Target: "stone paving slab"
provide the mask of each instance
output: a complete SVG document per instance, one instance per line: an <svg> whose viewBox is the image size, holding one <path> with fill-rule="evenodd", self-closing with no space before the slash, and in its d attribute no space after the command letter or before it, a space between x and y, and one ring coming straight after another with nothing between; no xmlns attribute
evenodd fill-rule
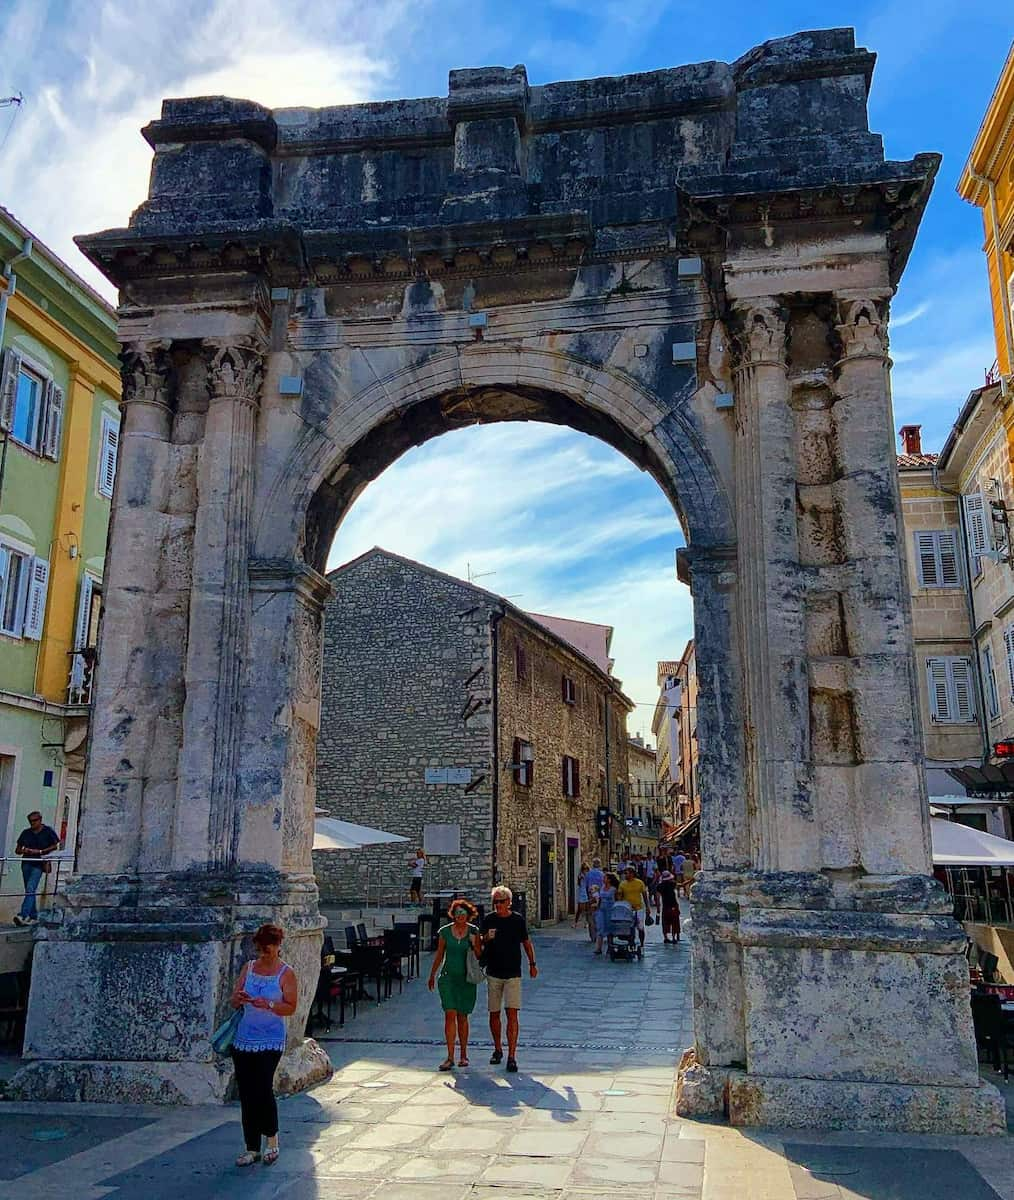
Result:
<svg viewBox="0 0 1014 1200"><path fill-rule="evenodd" d="M886 1134L754 1131L677 1119L673 1114L674 1053L659 1051L627 1014L644 1012L651 994L685 994L686 955L650 943L643 964L602 963L577 937L537 935L543 975L525 993L540 991L550 1017L553 1003L566 1006L573 990L588 996L589 1039L571 1048L540 1049L529 1036L528 1007L522 1013L522 1071L510 1077L477 1048L470 1069L438 1074L440 1005L415 981L401 997L368 1009L345 1029L361 1039L327 1043L337 1069L333 1080L307 1094L280 1100L282 1154L276 1166L239 1169L232 1164L242 1144L237 1107L174 1110L106 1105L0 1105L0 1176L20 1200L177 1200L185 1194L237 1200L527 1200L614 1200L620 1192L645 1200L994 1200L1014 1200L1014 1138L936 1138ZM56 1127L61 1120L82 1134L23 1146L26 1131ZM606 1016L616 1019L617 1036L610 1051L595 1049ZM473 1025L478 1034L486 1015L478 1010ZM384 1040L393 1026L399 1041ZM542 1027L552 1041L551 1020Z"/></svg>

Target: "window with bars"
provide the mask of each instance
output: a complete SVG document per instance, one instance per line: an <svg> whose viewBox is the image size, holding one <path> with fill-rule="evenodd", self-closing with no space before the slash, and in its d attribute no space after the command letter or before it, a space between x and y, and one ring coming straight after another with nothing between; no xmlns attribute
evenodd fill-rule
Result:
<svg viewBox="0 0 1014 1200"><path fill-rule="evenodd" d="M998 718L1000 711L999 698L993 656L991 647L987 645L983 649L981 654L982 662L983 681L985 698L988 715L991 720Z"/></svg>
<svg viewBox="0 0 1014 1200"><path fill-rule="evenodd" d="M516 783L521 786L528 787L532 786L534 775L534 758L533 747L531 743L522 739L514 739L512 762L514 764L512 772Z"/></svg>
<svg viewBox="0 0 1014 1200"><path fill-rule="evenodd" d="M925 530L914 533L918 582L921 587L954 588L961 585L960 565L957 534L955 530Z"/></svg>
<svg viewBox="0 0 1014 1200"><path fill-rule="evenodd" d="M564 795L570 797L578 797L580 792L579 761L575 758L565 755L562 759L562 787Z"/></svg>
<svg viewBox="0 0 1014 1200"><path fill-rule="evenodd" d="M937 723L967 723L975 720L973 666L971 658L963 656L929 657L926 661L931 718Z"/></svg>

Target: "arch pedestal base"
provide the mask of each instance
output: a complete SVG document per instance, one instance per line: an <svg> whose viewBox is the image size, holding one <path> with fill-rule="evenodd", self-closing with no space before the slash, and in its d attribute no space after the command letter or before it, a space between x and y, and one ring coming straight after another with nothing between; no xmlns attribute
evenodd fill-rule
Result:
<svg viewBox="0 0 1014 1200"><path fill-rule="evenodd" d="M970 1021L963 931L950 915L950 901L932 878L921 876L864 876L837 884L821 874L752 872L740 875L716 872L701 877L693 890L696 1045L680 1066L676 1109L681 1116L723 1115L737 1125L995 1134L1006 1129L1004 1103L996 1089L980 1081Z"/></svg>
<svg viewBox="0 0 1014 1200"><path fill-rule="evenodd" d="M231 1063L212 1052L210 1036L229 1011L228 998L241 964L253 955L249 937L264 922L280 923L287 931L283 954L301 980L299 1006L289 1021L289 1042L283 1063L288 1090L296 1090L326 1076L325 1055L302 1036L318 976L323 921L318 913L314 881L273 871L247 870L227 872L192 871L131 877L82 877L67 890L65 908L52 910L40 927L34 954L31 999L24 1043L25 1065L11 1081L10 1092L17 1099L168 1104L218 1103L227 1098L232 1080Z"/></svg>

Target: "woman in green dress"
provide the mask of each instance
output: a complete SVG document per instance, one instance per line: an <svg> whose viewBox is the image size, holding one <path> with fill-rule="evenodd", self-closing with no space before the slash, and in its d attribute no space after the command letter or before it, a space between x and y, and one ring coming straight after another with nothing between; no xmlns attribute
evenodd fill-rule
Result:
<svg viewBox="0 0 1014 1200"><path fill-rule="evenodd" d="M459 1046L459 1066L468 1067L469 1016L475 1007L477 987L467 979L467 956L470 951L478 955L481 948L478 929L472 922L478 915L478 910L466 900L458 899L453 901L448 911L453 921L439 930L437 948L427 985L432 992L440 968L438 988L444 1015L444 1027L448 1055L440 1067L440 1071L451 1071L454 1066L455 1036Z"/></svg>

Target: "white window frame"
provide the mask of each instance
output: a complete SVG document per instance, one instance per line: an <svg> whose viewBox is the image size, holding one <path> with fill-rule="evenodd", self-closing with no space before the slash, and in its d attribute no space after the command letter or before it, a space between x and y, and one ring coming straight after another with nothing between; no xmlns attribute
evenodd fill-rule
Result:
<svg viewBox="0 0 1014 1200"><path fill-rule="evenodd" d="M939 724L961 724L974 723L976 719L973 660L968 656L928 656L925 662L930 715L933 722Z"/></svg>
<svg viewBox="0 0 1014 1200"><path fill-rule="evenodd" d="M579 760L570 755L563 755L561 778L563 785L563 795L573 799L580 796L580 778L579 773L580 769Z"/></svg>
<svg viewBox="0 0 1014 1200"><path fill-rule="evenodd" d="M11 638L22 638L24 634L24 623L33 571L34 557L33 549L8 537L0 537L0 635ZM18 594L15 603L13 628L3 624L7 603L7 593L10 555L16 555L23 560L22 572L18 585Z"/></svg>
<svg viewBox="0 0 1014 1200"><path fill-rule="evenodd" d="M14 443L33 454L56 461L60 458L64 413L64 392L55 382L49 370L44 365L9 346L3 353L0 369L0 430L7 431ZM13 432L16 418L18 385L22 374L39 384L39 394L36 414L29 440L22 439Z"/></svg>
<svg viewBox="0 0 1014 1200"><path fill-rule="evenodd" d="M989 720L996 720L1000 714L1000 704L994 663L991 645L986 644L981 651L981 656L986 704Z"/></svg>
<svg viewBox="0 0 1014 1200"><path fill-rule="evenodd" d="M121 422L106 412L102 412L101 433L97 467L96 490L99 495L108 499L112 499L118 462Z"/></svg>
<svg viewBox="0 0 1014 1200"><path fill-rule="evenodd" d="M917 579L920 587L948 589L960 588L962 584L961 562L957 529L943 530L918 530L913 533Z"/></svg>

